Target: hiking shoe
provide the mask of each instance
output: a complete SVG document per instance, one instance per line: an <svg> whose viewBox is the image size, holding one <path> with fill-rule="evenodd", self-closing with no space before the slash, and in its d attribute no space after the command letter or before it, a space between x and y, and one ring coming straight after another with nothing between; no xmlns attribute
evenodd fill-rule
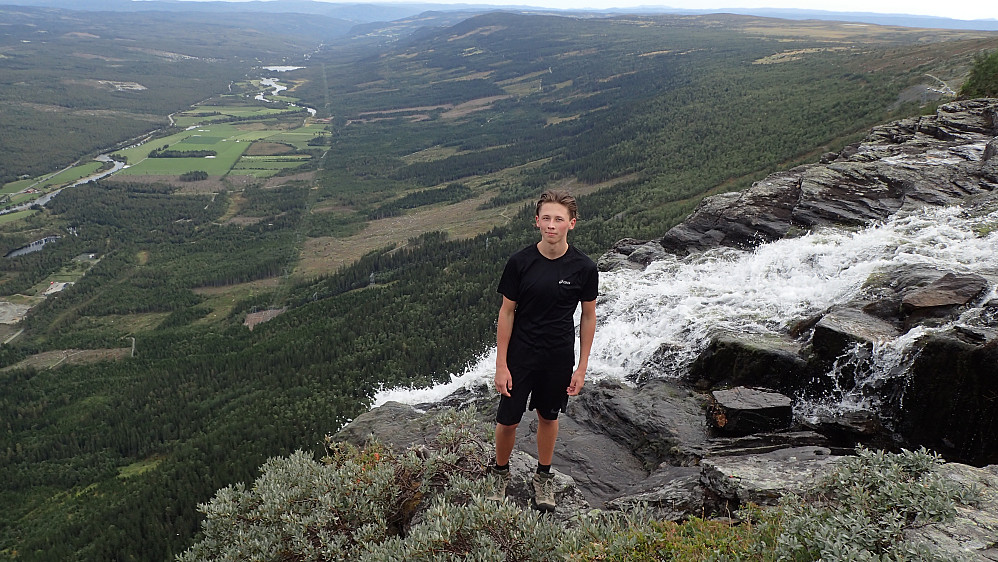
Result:
<svg viewBox="0 0 998 562"><path fill-rule="evenodd" d="M511 473L508 467L503 470L497 469L492 465L488 470L488 475L496 479L496 483L491 493L486 498L487 500L498 501L504 500L506 493L506 489L511 479Z"/></svg>
<svg viewBox="0 0 998 562"><path fill-rule="evenodd" d="M554 511L556 505L554 489L554 478L552 473L535 473L532 480L534 492L534 502L537 509L541 511L549 512Z"/></svg>

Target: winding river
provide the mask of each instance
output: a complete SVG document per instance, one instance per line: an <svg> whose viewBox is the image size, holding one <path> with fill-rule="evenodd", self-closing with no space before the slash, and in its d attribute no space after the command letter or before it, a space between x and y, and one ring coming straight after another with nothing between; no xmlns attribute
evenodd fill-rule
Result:
<svg viewBox="0 0 998 562"><path fill-rule="evenodd" d="M113 163L112 167L90 175L46 194L36 199L19 204L6 209L0 209L0 215L28 209L35 205L44 206L64 189L73 187L93 181L99 180L111 175L126 167L125 163L114 160L109 154L102 154L94 159L106 163ZM256 95L254 99L271 103L276 103L280 100L270 100L265 97L269 95L274 96L289 88L280 84L277 78L261 78L260 85L273 89L268 92L262 92ZM274 72L283 72L300 69L305 67L283 66L269 66L262 69ZM315 116L316 110L310 107L293 104L288 104L292 107L304 107L310 115ZM141 136L135 146L142 144L148 140L149 134ZM16 250L20 251L29 247Z"/></svg>

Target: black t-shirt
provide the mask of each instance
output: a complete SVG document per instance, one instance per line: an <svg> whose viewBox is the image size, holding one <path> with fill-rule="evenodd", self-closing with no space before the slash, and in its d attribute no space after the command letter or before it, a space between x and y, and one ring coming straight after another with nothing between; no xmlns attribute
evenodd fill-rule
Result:
<svg viewBox="0 0 998 562"><path fill-rule="evenodd" d="M508 260L498 286L498 292L516 303L511 339L507 354L507 363L517 365L531 364L543 359L559 360L567 356L574 362L575 330L573 316L580 302L595 301L598 295L598 269L594 262L582 252L571 246L563 256L553 260L545 258L534 243L516 253Z"/></svg>

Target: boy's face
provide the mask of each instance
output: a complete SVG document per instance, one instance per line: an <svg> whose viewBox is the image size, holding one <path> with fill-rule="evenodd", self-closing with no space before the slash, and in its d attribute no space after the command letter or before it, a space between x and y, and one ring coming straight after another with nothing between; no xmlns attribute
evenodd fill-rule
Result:
<svg viewBox="0 0 998 562"><path fill-rule="evenodd" d="M576 219L570 218L570 214L568 208L560 203L552 202L547 202L541 205L539 213L535 218L536 225L541 232L541 236L542 242L554 244L561 244L567 240L567 232L575 227Z"/></svg>

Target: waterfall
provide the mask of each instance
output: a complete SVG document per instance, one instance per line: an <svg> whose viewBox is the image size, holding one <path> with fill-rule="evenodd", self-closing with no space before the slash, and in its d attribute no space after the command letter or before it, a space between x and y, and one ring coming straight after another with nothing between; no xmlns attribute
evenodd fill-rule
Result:
<svg viewBox="0 0 998 562"><path fill-rule="evenodd" d="M823 229L803 236L779 240L748 251L724 248L682 258L672 257L651 263L645 270L620 270L601 273L597 331L589 364L589 381L608 378L631 382L651 359L657 365L656 376L682 378L689 366L717 333L786 335L788 327L835 305L862 295L865 281L878 271L908 265L930 266L939 270L978 274L992 281L991 293L980 301L985 302L998 296L994 287L998 274L998 211L975 217L961 207L933 207L896 215L889 220L860 229ZM893 341L877 343L873 348L839 358L836 369L851 363L856 384L849 388L837 388L831 398L798 405L798 415L808 416L820 409L845 409L871 406L869 388L875 388L902 372L913 344L930 329L919 327ZM493 348L463 373L453 374L449 382L429 388L382 389L375 397L375 406L390 400L413 404L437 401L457 389L491 387L496 352ZM983 321L980 308L969 310L954 322L972 324Z"/></svg>

